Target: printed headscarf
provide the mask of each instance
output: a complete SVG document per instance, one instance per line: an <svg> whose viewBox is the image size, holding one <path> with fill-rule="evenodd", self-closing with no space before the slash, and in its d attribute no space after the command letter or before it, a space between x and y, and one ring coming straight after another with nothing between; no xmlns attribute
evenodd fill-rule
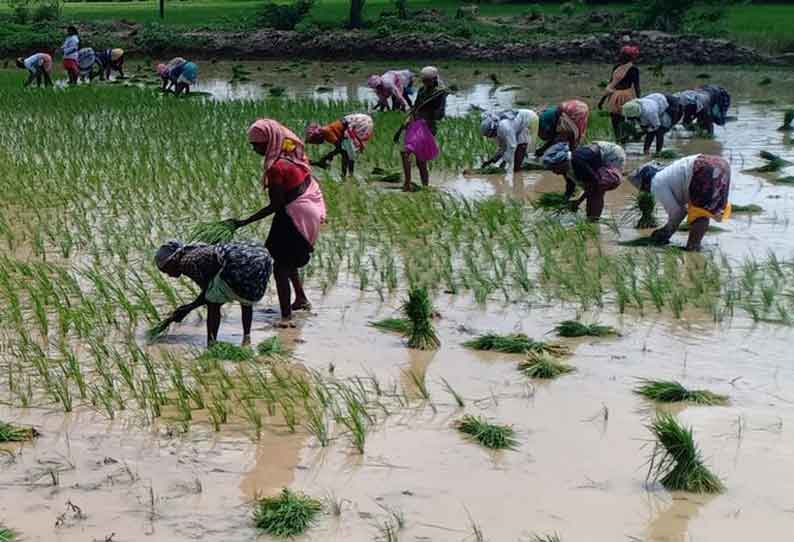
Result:
<svg viewBox="0 0 794 542"><path fill-rule="evenodd" d="M650 191L652 181L655 176L667 166L658 162L649 162L637 169L633 174L629 176L629 180L638 190L645 191Z"/></svg>
<svg viewBox="0 0 794 542"><path fill-rule="evenodd" d="M553 145L545 152L542 159L544 167L549 168L570 160L571 153L568 143L561 142Z"/></svg>
<svg viewBox="0 0 794 542"><path fill-rule="evenodd" d="M175 240L170 240L165 243L157 250L154 258L157 268L162 271L176 258L178 258L184 248L184 244Z"/></svg>
<svg viewBox="0 0 794 542"><path fill-rule="evenodd" d="M374 74L369 76L367 83L370 88L374 89L378 87L382 84L382 80L381 76Z"/></svg>
<svg viewBox="0 0 794 542"><path fill-rule="evenodd" d="M322 128L320 124L316 122L312 121L307 126L304 134L305 140L310 142L318 138L322 137Z"/></svg>
<svg viewBox="0 0 794 542"><path fill-rule="evenodd" d="M279 158L286 157L309 168L309 163L304 151L304 142L288 128L272 119L259 119L250 126L247 132L249 142L266 144L266 149L263 164L266 173Z"/></svg>
<svg viewBox="0 0 794 542"><path fill-rule="evenodd" d="M641 103L639 99L635 99L628 102L623 106L622 111L624 117L629 118L640 118L642 114L642 107Z"/></svg>
<svg viewBox="0 0 794 542"><path fill-rule="evenodd" d="M626 57L632 60L636 60L639 56L640 50L638 46L626 45L621 48L620 53L621 55Z"/></svg>
<svg viewBox="0 0 794 542"><path fill-rule="evenodd" d="M487 137L495 137L497 130L499 122L499 118L493 113L489 112L485 112L482 114L482 118L480 126L480 131L482 136Z"/></svg>

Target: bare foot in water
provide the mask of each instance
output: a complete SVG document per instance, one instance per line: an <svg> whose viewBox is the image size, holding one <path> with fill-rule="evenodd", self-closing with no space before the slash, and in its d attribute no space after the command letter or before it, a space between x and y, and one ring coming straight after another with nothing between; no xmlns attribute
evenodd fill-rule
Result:
<svg viewBox="0 0 794 542"><path fill-rule="evenodd" d="M312 307L311 303L307 299L298 299L293 303L291 307L293 311L303 310L310 311Z"/></svg>
<svg viewBox="0 0 794 542"><path fill-rule="evenodd" d="M285 329L292 328L296 328L296 324L291 317L286 318L282 317L279 321L274 324L275 327Z"/></svg>
<svg viewBox="0 0 794 542"><path fill-rule="evenodd" d="M251 345L251 339L250 335L245 335L242 340L241 345L243 347L250 347Z"/></svg>

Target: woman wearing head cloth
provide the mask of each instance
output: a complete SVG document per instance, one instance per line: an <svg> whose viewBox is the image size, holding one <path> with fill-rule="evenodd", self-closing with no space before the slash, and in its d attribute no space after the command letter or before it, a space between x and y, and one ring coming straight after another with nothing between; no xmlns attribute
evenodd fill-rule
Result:
<svg viewBox="0 0 794 542"><path fill-rule="evenodd" d="M92 79L93 69L96 59L95 51L92 48L88 47L87 48L83 48L78 51L78 60L80 80L84 82Z"/></svg>
<svg viewBox="0 0 794 542"><path fill-rule="evenodd" d="M656 163L648 163L637 170L629 177L631 182L638 190L652 193L657 201L662 204L668 215L668 221L665 226L653 232L652 237L661 244L666 244L678 228L683 219L687 218L690 228L686 249L692 251L700 250L702 240L708 228L710 219L720 221L730 218L731 210L729 198L731 175L730 165L721 157L701 154L681 158L667 166Z"/></svg>
<svg viewBox="0 0 794 542"><path fill-rule="evenodd" d="M678 99L671 95L666 95L659 93L654 93L642 98L633 100L623 105L623 115L630 121L636 121L645 135L644 148L644 153L648 154L654 140L656 140L656 153L661 152L664 146L665 134L671 130L681 119L683 115L683 110Z"/></svg>
<svg viewBox="0 0 794 542"><path fill-rule="evenodd" d="M538 116L534 111L527 109L516 109L496 114L487 112L483 114L480 128L481 134L485 137L497 139L499 147L497 153L491 158L483 163L483 167L502 161L509 176L513 171L519 171L524 161L529 144L536 141L539 121Z"/></svg>
<svg viewBox="0 0 794 542"><path fill-rule="evenodd" d="M613 68L611 76L605 92L598 105L601 110L606 101L606 108L610 115L614 134L617 141L621 143L625 143L625 137L621 132L621 125L623 121L622 107L628 102L641 96L640 87L640 71L634 64L639 56L639 47L627 45L621 49L618 60L618 64Z"/></svg>
<svg viewBox="0 0 794 542"><path fill-rule="evenodd" d="M373 121L369 115L357 113L348 115L327 125L322 126L315 122L310 123L306 129L306 142L310 144L318 144L329 143L335 147L317 162L312 164L326 169L336 155L341 155L342 161L342 176L353 175L355 162L359 153L363 151L367 143L373 137Z"/></svg>
<svg viewBox="0 0 794 542"><path fill-rule="evenodd" d="M417 143L408 139L412 124L425 124L426 129L421 130L430 141L426 142L437 151L437 145L435 139L437 123L445 117L447 91L440 82L438 69L432 66L422 68L420 75L423 86L418 90L417 97L406 124L395 135L395 142L397 142L403 129L407 130L406 135L401 153L404 177L404 186L403 190L408 192L413 191L411 177L411 154L415 155L421 181L423 186L429 186L429 173L427 160L419 158L423 154L417 147Z"/></svg>
<svg viewBox="0 0 794 542"><path fill-rule="evenodd" d="M180 322L193 310L206 305L208 310L206 323L207 335L207 345L211 346L217 339L221 318L221 305L230 302L239 302L241 306L244 345L250 344L250 334L253 312L251 307L263 297L272 269L272 259L261 242L237 242L214 245L199 244L185 245L177 241L169 241L161 246L155 254L155 262L159 270L175 278L185 275L196 283L202 291L194 301L176 309L166 322Z"/></svg>
<svg viewBox="0 0 794 542"><path fill-rule="evenodd" d="M80 71L78 61L78 55L80 40L78 30L73 26L67 27L67 36L61 48L63 55L63 68L67 73L70 86L76 84L78 81Z"/></svg>
<svg viewBox="0 0 794 542"><path fill-rule="evenodd" d="M123 79L125 77L123 72L124 56L124 50L119 48L115 48L111 49L106 49L96 54L96 64L98 68L97 72L93 74L93 77L100 76L101 80L109 79L112 71L115 70L119 73L119 77Z"/></svg>
<svg viewBox="0 0 794 542"><path fill-rule="evenodd" d="M536 157L541 157L553 144L561 142L567 143L571 149L575 149L585 137L589 118L589 108L586 103L578 100L569 100L557 106L549 107L540 114L539 121L539 137L546 143L535 151Z"/></svg>
<svg viewBox="0 0 794 542"><path fill-rule="evenodd" d="M389 109L391 100L391 110L408 110L411 106L410 95L413 89L413 73L409 70L390 70L381 75L372 74L368 79L368 86L375 91L378 99L375 110L385 111Z"/></svg>
<svg viewBox="0 0 794 542"><path fill-rule="evenodd" d="M182 68L187 62L183 57L175 57L166 64L158 64L157 69L158 74L161 78L162 84L162 89L164 92L176 87L178 77L181 72Z"/></svg>
<svg viewBox="0 0 794 542"><path fill-rule="evenodd" d="M52 58L49 54L43 53L37 53L25 58L20 58L16 59L16 67L28 70L29 76L24 85L26 87L32 84L35 79L38 87L42 86L42 80L46 86L52 86L51 74L52 70Z"/></svg>
<svg viewBox="0 0 794 542"><path fill-rule="evenodd" d="M597 221L603 212L605 192L617 189L622 180L625 161L625 152L619 145L608 142L595 142L595 143L578 147L572 152L567 143L558 143L551 146L543 156L543 162L545 167L565 178L566 184L566 200L572 198L577 186L583 187L584 193L578 200L571 201L571 210L576 211L585 199L588 220Z"/></svg>
<svg viewBox="0 0 794 542"><path fill-rule="evenodd" d="M259 119L248 130L248 139L254 151L263 156L264 173L261 181L269 196L270 204L243 220L231 219L234 225L239 228L274 214L269 234L265 244L274 261L274 272L282 319L280 326L292 327L292 310L310 310L310 304L303 289L298 270L308 263L326 214L325 204L319 185L312 175L311 169L304 151L304 144L293 132L273 119ZM290 283L295 290L295 301L291 304L291 292Z"/></svg>
<svg viewBox="0 0 794 542"><path fill-rule="evenodd" d="M697 90L706 94L709 102L708 107L698 119L701 127L710 135L714 135L714 124L724 126L727 120L727 115L731 102L731 97L727 90L720 86L716 85L706 85Z"/></svg>

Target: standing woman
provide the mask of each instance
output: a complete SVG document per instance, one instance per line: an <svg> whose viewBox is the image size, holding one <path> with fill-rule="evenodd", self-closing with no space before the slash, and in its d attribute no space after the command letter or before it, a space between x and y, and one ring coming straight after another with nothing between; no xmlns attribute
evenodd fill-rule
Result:
<svg viewBox="0 0 794 542"><path fill-rule="evenodd" d="M569 100L557 106L550 107L543 111L539 118L539 137L546 143L535 151L536 157L540 157L555 143L564 142L568 143L571 149L575 149L585 137L589 118L589 108L586 103L578 100Z"/></svg>
<svg viewBox="0 0 794 542"><path fill-rule="evenodd" d="M49 54L43 53L37 53L25 58L20 58L16 59L16 64L18 68L27 69L30 74L23 87L28 87L35 80L39 88L43 80L46 86L52 86L51 74L52 70L52 58Z"/></svg>
<svg viewBox="0 0 794 542"><path fill-rule="evenodd" d="M249 143L257 153L263 156L264 173L262 179L263 188L267 189L270 201L267 206L243 220L231 219L235 227L242 227L274 214L270 231L265 244L274 261L274 273L282 318L280 327L292 327L292 310L309 310L311 306L304 291L298 271L308 263L319 233L320 226L325 220L326 210L324 201L319 185L312 175L311 168L304 152L304 143L291 131L273 119L259 119L247 131ZM295 302L291 303L290 282L295 291Z"/></svg>
<svg viewBox="0 0 794 542"><path fill-rule="evenodd" d="M312 144L329 143L335 147L316 163L312 164L326 169L336 155L341 155L342 165L342 177L354 174L354 166L358 153L363 152L368 141L372 138L374 129L373 120L369 115L359 113L348 115L327 125L322 126L315 122L310 123L306 129L306 142Z"/></svg>
<svg viewBox="0 0 794 542"><path fill-rule="evenodd" d="M385 111L389 109L391 104L391 109L404 111L411 107L410 95L413 89L413 72L407 70L390 70L386 72L381 76L373 74L368 79L368 86L375 91L378 99L375 110Z"/></svg>
<svg viewBox="0 0 794 542"><path fill-rule="evenodd" d="M67 36L61 48L63 55L63 66L68 75L69 85L77 84L80 71L78 60L78 56L80 41L78 32L75 26L70 25L67 29Z"/></svg>
<svg viewBox="0 0 794 542"><path fill-rule="evenodd" d="M642 98L633 100L623 105L623 115L631 121L638 121L641 130L645 133L644 153L648 154L654 139L656 142L656 152L660 153L664 146L665 134L671 130L681 120L683 113L679 100L673 96L655 93Z"/></svg>
<svg viewBox="0 0 794 542"><path fill-rule="evenodd" d="M680 159L666 166L656 163L647 163L630 176L630 181L640 191L652 193L657 201L662 204L668 215L668 221L665 226L654 231L651 237L661 244L666 244L678 228L683 219L687 218L690 225L690 230L686 250L691 251L700 251L701 242L708 228L710 219L721 221L730 218L731 206L728 200L730 191L731 171L727 161L717 156L699 154Z"/></svg>
<svg viewBox="0 0 794 542"><path fill-rule="evenodd" d="M483 113L480 129L482 136L490 138L496 138L499 146L497 153L491 158L483 163L483 167L502 161L508 174L519 171L527 154L528 145L536 141L539 123L538 115L534 111L527 109L519 109L502 112L498 114L490 113Z"/></svg>
<svg viewBox="0 0 794 542"><path fill-rule="evenodd" d="M578 200L572 201L570 206L574 213L585 199L588 220L597 221L603 212L605 193L617 188L621 184L626 156L623 148L612 142L595 142L595 143L581 146L571 152L567 143L558 143L551 146L543 156L544 166L565 178L566 184L566 201L573 197L577 185L583 188L584 193Z"/></svg>
<svg viewBox="0 0 794 542"><path fill-rule="evenodd" d="M428 160L433 160L438 153L438 148L435 139L438 121L444 119L448 91L441 85L438 69L432 66L427 66L422 69L420 74L422 82L422 86L418 92L415 104L410 113L408 121L403 127L406 132L403 149L401 153L404 176L404 191L408 192L413 191L411 177L411 154L415 155L421 181L423 186L429 186L429 179ZM399 140L402 129L395 135L395 142Z"/></svg>
<svg viewBox="0 0 794 542"><path fill-rule="evenodd" d="M621 132L621 125L623 121L622 107L628 102L641 96L640 85L640 71L634 64L639 56L639 48L635 46L624 46L620 52L618 63L613 69L612 74L604 95L597 106L601 110L605 102L607 110L610 114L615 139L620 143L625 143L625 136Z"/></svg>
<svg viewBox="0 0 794 542"><path fill-rule="evenodd" d="M99 76L101 80L109 79L111 74L112 70L116 70L119 74L119 78L125 78L123 71L124 58L125 50L118 48L111 49L106 49L100 52L96 56L96 64L99 69L97 73L91 75L92 77Z"/></svg>

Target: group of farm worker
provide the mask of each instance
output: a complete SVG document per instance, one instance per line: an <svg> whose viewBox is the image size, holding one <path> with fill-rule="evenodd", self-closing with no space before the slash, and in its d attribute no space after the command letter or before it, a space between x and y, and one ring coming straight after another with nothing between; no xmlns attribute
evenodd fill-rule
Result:
<svg viewBox="0 0 794 542"><path fill-rule="evenodd" d="M639 55L639 48L635 46L624 46L620 52L618 63L613 69L605 92L598 105L600 109L605 106L610 115L616 140L621 143L625 143L627 139L623 126L624 122L635 123L645 136L644 152L648 154L655 139L657 153L663 150L665 134L680 122L689 127L696 120L700 129L713 136L714 125L724 125L731 98L724 88L714 85L706 85L696 90L686 90L673 94L653 93L643 97L640 90L640 72L635 63Z"/></svg>
<svg viewBox="0 0 794 542"><path fill-rule="evenodd" d="M66 32L66 37L60 49L63 55L63 67L68 77L69 84L76 84L80 79L89 80L99 77L103 80L110 77L113 70L117 71L123 78L124 50L119 48L111 48L97 51L89 47L80 47L80 37L77 28L69 25ZM35 81L38 86L44 85L52 86L53 55L42 52L16 59L17 68L25 69L29 72L29 76L24 85L29 86Z"/></svg>

